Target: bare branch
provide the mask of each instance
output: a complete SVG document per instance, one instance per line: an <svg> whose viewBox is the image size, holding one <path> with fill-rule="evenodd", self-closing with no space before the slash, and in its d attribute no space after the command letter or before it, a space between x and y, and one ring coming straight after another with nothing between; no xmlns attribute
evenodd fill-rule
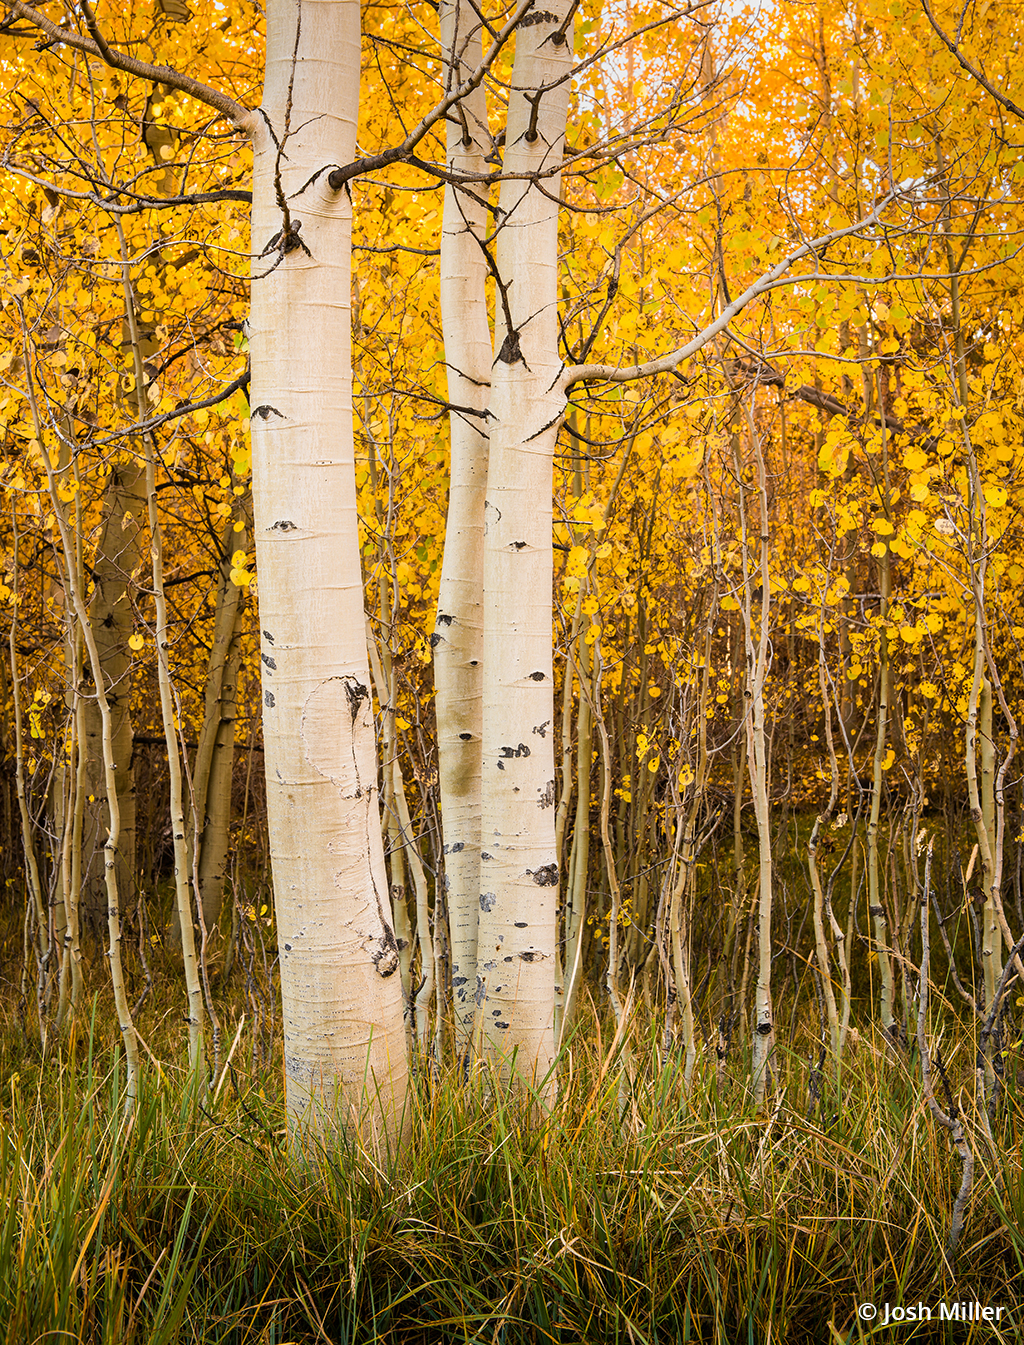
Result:
<svg viewBox="0 0 1024 1345"><path fill-rule="evenodd" d="M497 35L491 47L475 70L456 88L442 99L419 123L400 144L377 155L363 157L346 166L333 168L328 179L331 188L336 191L353 178L368 172L372 172L408 158L417 145L439 121L443 120L450 109L461 101L481 83L493 63L535 3L535 0L521 0L513 15Z"/></svg>
<svg viewBox="0 0 1024 1345"><path fill-rule="evenodd" d="M10 163L5 157L0 163L6 170L69 200L87 201L115 215L123 216L149 210L168 209L182 206L230 201L251 204L252 194L250 190L227 188L204 192L185 193L171 196L149 196L132 192L128 188L114 184L111 188L111 196L103 196L95 191L74 191ZM129 204L116 204L115 196L128 198Z"/></svg>
<svg viewBox="0 0 1024 1345"><path fill-rule="evenodd" d="M575 382L586 381L625 382L672 371L726 328L736 315L754 301L778 288L803 283L853 283L872 286L884 286L899 280L930 280L950 278L949 274L925 272L877 276L849 273L831 273L817 269L813 272L787 275L795 263L807 256L818 258L830 246L841 239L854 236L879 224L882 211L901 195L901 189L897 188L878 200L871 213L855 223L809 241L795 250L728 304L717 317L685 345L665 355L643 363L627 366L600 364L575 365L564 368L558 381L566 393ZM956 274L960 275L973 274L1005 264L1006 257ZM1024 249L1023 245L1010 255L1015 256Z"/></svg>
<svg viewBox="0 0 1024 1345"><path fill-rule="evenodd" d="M2 0L5 9L14 16L28 20L54 44L63 44L97 57L112 67L153 83L168 85L215 109L227 118L240 130L248 134L252 128L253 113L223 93L167 66L155 66L113 49L99 34L90 11L85 7L87 23L94 36L88 37L61 27L44 14L20 0Z"/></svg>
<svg viewBox="0 0 1024 1345"><path fill-rule="evenodd" d="M245 370L239 377L207 398L198 401L181 404L171 411L147 420L140 421L99 437L89 439L90 447L99 447L131 435L151 432L155 429L169 422L191 414L196 411L211 408L219 404L241 389L248 397L250 373L248 365ZM70 441L77 451L81 446Z"/></svg>
<svg viewBox="0 0 1024 1345"><path fill-rule="evenodd" d="M1024 121L1024 111L1005 95L1001 94L981 72L973 67L962 54L956 41L952 39L940 28L927 0L921 0L922 6L931 26L937 35L965 71L1005 109Z"/></svg>

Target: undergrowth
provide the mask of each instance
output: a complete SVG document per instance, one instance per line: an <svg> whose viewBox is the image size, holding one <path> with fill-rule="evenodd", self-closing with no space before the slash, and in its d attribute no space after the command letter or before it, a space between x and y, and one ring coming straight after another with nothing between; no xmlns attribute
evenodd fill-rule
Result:
<svg viewBox="0 0 1024 1345"><path fill-rule="evenodd" d="M782 1055L768 1112L756 1113L739 1074L721 1081L708 1061L685 1095L677 1065L657 1062L655 1025L633 1027L629 1073L592 1016L562 1054L560 1100L541 1122L529 1097L510 1094L488 1073L418 1071L409 1142L396 1161L378 1162L349 1135L304 1169L288 1159L280 1071L238 1057L214 1094L196 1099L179 1064L148 1065L135 1114L125 1118L121 1061L100 1049L97 1027L58 1051L40 1051L11 1019L1 1036L4 1088L0 1121L0 1330L7 1341L164 1345L173 1342L508 1345L589 1342L643 1345L834 1342L1013 1339L1024 1282L1024 1198L1021 1175L1022 1100L1011 1079L989 1143L965 1107L976 1155L975 1187L957 1265L949 1268L942 1255L961 1170L957 1157L923 1105L916 1057L876 1046L866 1030L835 1073L810 1090L806 1060ZM1001 1325L938 1321L940 1304L966 1300L1005 1307ZM885 1305L932 1305L933 1320L880 1326ZM861 1303L879 1305L874 1324L857 1317Z"/></svg>

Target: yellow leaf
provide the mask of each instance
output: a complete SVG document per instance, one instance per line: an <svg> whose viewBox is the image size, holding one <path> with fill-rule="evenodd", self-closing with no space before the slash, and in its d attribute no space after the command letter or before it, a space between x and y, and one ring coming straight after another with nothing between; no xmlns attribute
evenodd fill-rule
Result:
<svg viewBox="0 0 1024 1345"><path fill-rule="evenodd" d="M849 458L849 447L847 442L828 436L819 453L818 461L819 469L831 477L836 478L842 476L847 469Z"/></svg>
<svg viewBox="0 0 1024 1345"><path fill-rule="evenodd" d="M131 635L128 640L128 644L130 649L135 652L139 652L144 646L144 639L142 635L136 632Z"/></svg>
<svg viewBox="0 0 1024 1345"><path fill-rule="evenodd" d="M587 549L578 545L572 547L567 561L566 572L567 576L580 578L586 574L588 557Z"/></svg>

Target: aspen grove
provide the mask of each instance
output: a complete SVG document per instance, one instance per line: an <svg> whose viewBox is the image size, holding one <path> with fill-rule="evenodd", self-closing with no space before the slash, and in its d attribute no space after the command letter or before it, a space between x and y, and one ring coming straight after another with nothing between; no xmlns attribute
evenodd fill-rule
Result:
<svg viewBox="0 0 1024 1345"><path fill-rule="evenodd" d="M287 1127L297 1155L355 1133L378 1155L408 1146L417 1081L449 1066L530 1096L537 1125L555 1107L573 1049L595 1020L616 1045L619 1115L640 1104L643 1032L687 1094L702 1073L771 1109L791 1057L810 1061L809 1098L869 1033L883 1062L916 1058L929 1113L964 1162L948 1251L960 1240L973 1170L962 1105L940 1097L942 1030L970 1036L973 1139L990 1130L1020 1057L1024 797L1017 754L1024 669L1022 346L1024 211L1021 16L1004 0L961 11L927 0L815 0L806 6L453 0L361 7L357 0L3 3L4 181L0 275L0 598L6 655L0 676L0 833L11 930L3 970L27 1037L53 1051L83 1031L95 993L110 1007L126 1063L124 1106L136 1107L152 1055L140 1023L165 972L179 986L191 1084L199 1100L218 1096L236 1050L283 1063Z"/></svg>

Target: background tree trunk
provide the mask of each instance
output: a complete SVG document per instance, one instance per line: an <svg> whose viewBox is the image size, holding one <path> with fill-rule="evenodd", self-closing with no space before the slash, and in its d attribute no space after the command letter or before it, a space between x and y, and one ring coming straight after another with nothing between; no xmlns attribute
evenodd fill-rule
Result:
<svg viewBox="0 0 1024 1345"><path fill-rule="evenodd" d="M133 630L133 614L129 591L131 577L141 559L140 526L146 514L144 460L125 455L111 467L102 527L92 572L93 589L89 602L89 616L104 677L110 711L113 764L120 808L120 829L117 858L119 894L123 905L130 903L135 891L135 789L132 762L134 739L130 699L130 653L127 641ZM104 846L109 823L102 744L102 719L96 694L83 697L81 713L82 735L80 749L84 755L83 869L80 902L80 933L95 945L106 931L107 917Z"/></svg>

